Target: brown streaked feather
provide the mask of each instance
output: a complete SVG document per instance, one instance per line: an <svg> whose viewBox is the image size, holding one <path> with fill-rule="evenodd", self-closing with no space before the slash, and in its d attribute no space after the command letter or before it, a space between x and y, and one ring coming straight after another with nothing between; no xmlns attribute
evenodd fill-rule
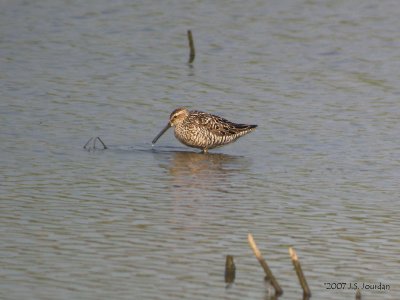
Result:
<svg viewBox="0 0 400 300"><path fill-rule="evenodd" d="M218 136L223 136L234 135L244 131L248 131L257 127L257 125L238 124L231 122L224 118L214 115L198 111L191 111L188 117L188 121L192 121L197 124L204 127L212 133Z"/></svg>
<svg viewBox="0 0 400 300"><path fill-rule="evenodd" d="M240 124L231 122L221 117L203 112L199 111L189 111L185 108L182 107L174 110L171 114L169 122L166 126L153 140L154 145L169 127L174 127L174 133L176 138L182 143L190 147L201 149L204 153L211 149L223 146L233 142L242 136L254 130L258 126L256 125Z"/></svg>

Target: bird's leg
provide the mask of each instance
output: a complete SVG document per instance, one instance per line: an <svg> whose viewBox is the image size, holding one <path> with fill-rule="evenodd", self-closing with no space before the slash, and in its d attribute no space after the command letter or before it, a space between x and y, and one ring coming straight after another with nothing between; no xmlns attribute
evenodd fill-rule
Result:
<svg viewBox="0 0 400 300"><path fill-rule="evenodd" d="M203 154L207 154L208 153L208 149L204 148L205 149L202 149L201 153Z"/></svg>

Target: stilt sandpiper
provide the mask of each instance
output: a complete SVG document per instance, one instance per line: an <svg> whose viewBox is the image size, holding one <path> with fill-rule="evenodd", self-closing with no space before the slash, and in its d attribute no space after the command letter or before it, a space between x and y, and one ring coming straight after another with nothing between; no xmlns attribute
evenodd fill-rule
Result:
<svg viewBox="0 0 400 300"><path fill-rule="evenodd" d="M203 153L207 153L209 149L212 149L218 147L234 142L240 137L254 130L258 125L236 124L218 116L198 111L189 111L185 108L178 108L172 112L168 123L152 141L153 146L161 136L171 127L175 127L174 132L176 138L185 145L191 147L201 149Z"/></svg>

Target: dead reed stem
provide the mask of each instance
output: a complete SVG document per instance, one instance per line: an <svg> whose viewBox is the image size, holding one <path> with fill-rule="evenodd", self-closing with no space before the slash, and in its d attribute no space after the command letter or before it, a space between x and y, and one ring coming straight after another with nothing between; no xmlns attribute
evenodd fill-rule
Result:
<svg viewBox="0 0 400 300"><path fill-rule="evenodd" d="M289 253L291 257L292 262L296 271L296 273L299 279L300 284L303 290L303 294L304 298L308 298L311 297L311 292L307 283L306 279L302 270L301 265L298 259L298 257L295 251L292 247L289 247Z"/></svg>
<svg viewBox="0 0 400 300"><path fill-rule="evenodd" d="M357 289L355 299L357 300L361 300L362 299L361 294L361 293L360 289Z"/></svg>
<svg viewBox="0 0 400 300"><path fill-rule="evenodd" d="M236 268L233 257L232 255L228 255L226 256L225 271L225 283L229 284L226 286L228 287L234 282L235 278Z"/></svg>
<svg viewBox="0 0 400 300"><path fill-rule="evenodd" d="M193 38L191 30L188 30L187 33L189 44L190 51L188 63L191 64L192 64L195 58L195 50Z"/></svg>
<svg viewBox="0 0 400 300"><path fill-rule="evenodd" d="M262 256L254 240L253 236L249 233L248 236L248 241L257 259L264 270L264 271L266 275L266 280L270 281L275 290L276 295L278 296L283 294L283 290L282 289L278 283L264 258Z"/></svg>

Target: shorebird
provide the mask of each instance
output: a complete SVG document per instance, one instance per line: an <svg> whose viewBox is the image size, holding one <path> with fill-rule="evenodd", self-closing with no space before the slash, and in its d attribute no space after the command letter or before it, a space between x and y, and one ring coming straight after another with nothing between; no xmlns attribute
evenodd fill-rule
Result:
<svg viewBox="0 0 400 300"><path fill-rule="evenodd" d="M190 147L201 149L203 153L207 153L209 149L220 147L235 141L240 137L254 130L258 125L237 124L215 115L199 111L189 111L185 108L177 108L172 112L168 123L151 142L153 146L162 135L171 127L175 127L174 130L175 137L183 144Z"/></svg>

